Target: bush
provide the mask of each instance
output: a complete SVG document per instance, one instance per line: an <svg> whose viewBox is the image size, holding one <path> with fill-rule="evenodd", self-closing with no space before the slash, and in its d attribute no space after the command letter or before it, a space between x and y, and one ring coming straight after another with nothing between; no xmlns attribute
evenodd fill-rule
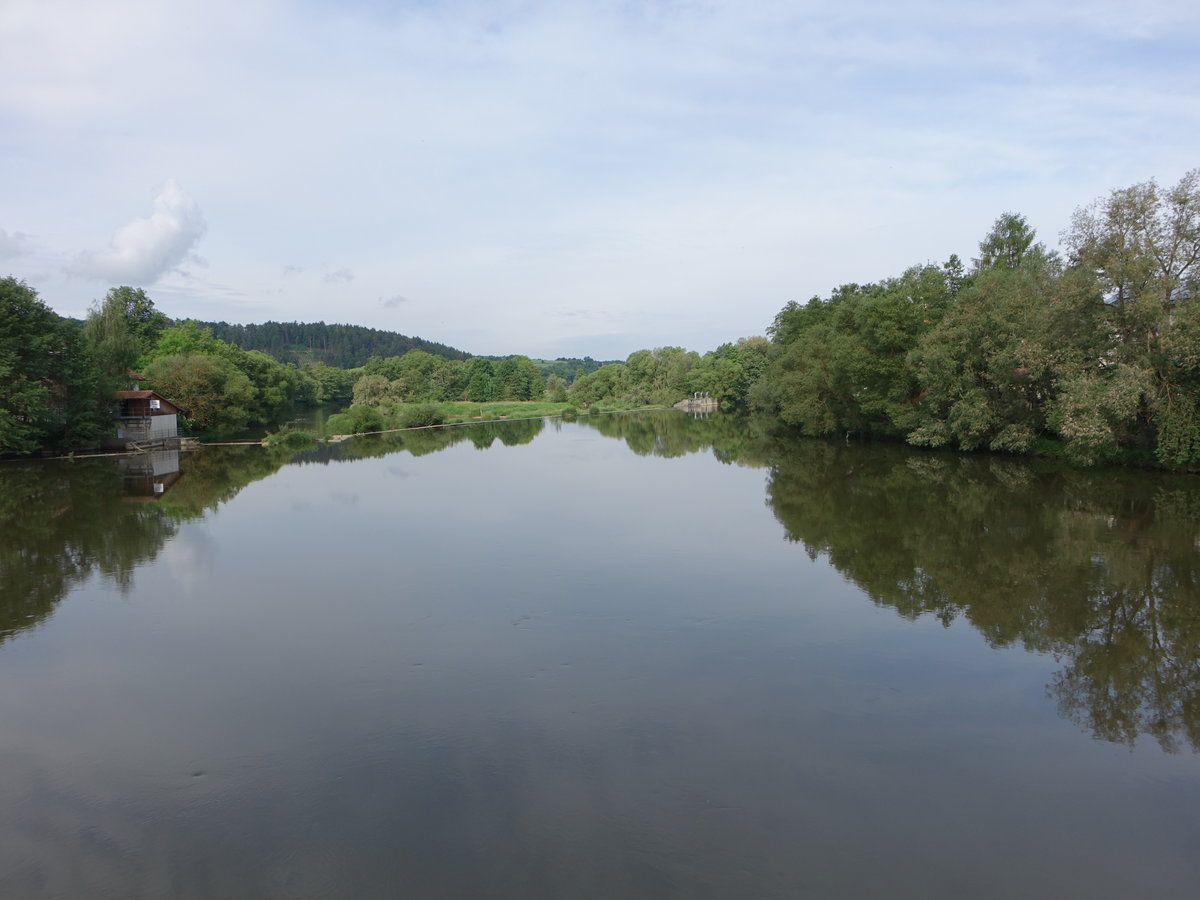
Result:
<svg viewBox="0 0 1200 900"><path fill-rule="evenodd" d="M445 417L442 411L437 405L428 403L406 404L397 407L393 419L396 428L411 428L440 425L444 423Z"/></svg>
<svg viewBox="0 0 1200 900"><path fill-rule="evenodd" d="M288 430L267 435L262 442L269 446L283 446L297 448L307 446L316 442L317 438L311 432L300 430Z"/></svg>
<svg viewBox="0 0 1200 900"><path fill-rule="evenodd" d="M329 417L326 422L326 429L328 434L349 434L369 432L383 430L383 417L377 408L358 405L351 405L347 410Z"/></svg>

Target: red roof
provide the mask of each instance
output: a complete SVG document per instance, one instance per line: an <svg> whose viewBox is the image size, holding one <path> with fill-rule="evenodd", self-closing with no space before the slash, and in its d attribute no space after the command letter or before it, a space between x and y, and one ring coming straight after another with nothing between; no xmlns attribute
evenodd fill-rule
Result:
<svg viewBox="0 0 1200 900"><path fill-rule="evenodd" d="M120 401L141 400L148 400L152 398L156 398L168 406L171 410L175 410L188 416L188 411L173 401L163 396L152 390L125 390L115 392L115 398ZM161 414L166 414L170 410L164 409Z"/></svg>

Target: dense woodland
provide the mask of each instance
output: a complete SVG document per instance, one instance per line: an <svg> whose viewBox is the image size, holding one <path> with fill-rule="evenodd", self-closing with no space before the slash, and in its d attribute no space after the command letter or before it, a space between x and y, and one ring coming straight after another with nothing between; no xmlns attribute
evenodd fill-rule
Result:
<svg viewBox="0 0 1200 900"><path fill-rule="evenodd" d="M1048 250L1022 215L1002 214L968 265L955 256L941 264L922 264L878 283L842 285L826 296L784 306L764 336L741 338L702 355L677 346L638 350L621 362L472 357L445 345L355 326L286 323L240 326L169 321L141 290L119 286L97 303L82 326L54 315L29 286L11 277L0 281L0 453L92 446L107 429L113 393L135 368L153 388L187 408L189 423L196 433L227 433L271 418L295 403L351 402L338 424L351 430L439 421L431 403L547 400L573 410L671 404L699 390L720 399L724 408L762 415L782 428L813 436L889 438L920 446L1063 455L1079 462L1125 460L1185 469L1200 469L1200 169L1170 188L1152 181L1117 190L1076 211L1061 241L1067 256Z"/></svg>
<svg viewBox="0 0 1200 900"><path fill-rule="evenodd" d="M420 350L449 359L466 360L470 354L440 343L387 331L347 324L280 322L269 321L261 324L231 324L224 322L199 322L218 339L243 349L265 352L280 362L307 365L320 362L332 367L348 369L364 365L370 357L398 357L412 350Z"/></svg>

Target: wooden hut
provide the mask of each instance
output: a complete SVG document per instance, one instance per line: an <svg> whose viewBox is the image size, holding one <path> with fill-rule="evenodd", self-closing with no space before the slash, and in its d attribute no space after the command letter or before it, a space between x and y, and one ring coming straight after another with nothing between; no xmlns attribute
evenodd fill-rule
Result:
<svg viewBox="0 0 1200 900"><path fill-rule="evenodd" d="M127 390L116 392L117 408L115 436L111 441L124 449L179 448L178 414L186 411L153 390Z"/></svg>

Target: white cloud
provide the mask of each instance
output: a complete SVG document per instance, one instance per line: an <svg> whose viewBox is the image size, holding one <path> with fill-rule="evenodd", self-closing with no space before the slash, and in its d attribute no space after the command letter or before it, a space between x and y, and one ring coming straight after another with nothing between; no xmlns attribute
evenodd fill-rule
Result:
<svg viewBox="0 0 1200 900"><path fill-rule="evenodd" d="M26 251L26 235L20 232L10 233L0 228L0 259L12 259L24 255Z"/></svg>
<svg viewBox="0 0 1200 900"><path fill-rule="evenodd" d="M151 284L182 263L205 232L206 226L198 205L171 179L163 186L154 202L154 211L150 216L137 219L115 230L108 250L82 253L68 271L72 274L120 283Z"/></svg>
<svg viewBox="0 0 1200 900"><path fill-rule="evenodd" d="M65 312L85 311L96 285L64 271L121 282L154 280L155 293L178 303L171 314L238 321L331 319L403 330L478 352L504 353L598 340L595 352L623 357L638 346L685 343L699 350L765 328L783 303L957 253L967 259L998 213L1017 209L1051 242L1074 208L1116 187L1154 177L1167 184L1195 165L1200 125L1195 47L1200 39L1200 5L1179 0L1072 0L991 5L857 0L832 5L791 0L665 0L637 5L619 0L438 0L397 4L368 0L117 0L99 5L73 0L1 0L0 106L5 219L32 237L0 234L0 253L24 249L16 269ZM155 214L119 230L109 248L74 258L114 226L113 212L144 188L146 173L171 173L201 199L212 224L203 241L212 264L203 278L180 274L204 226L195 204L161 199Z"/></svg>
<svg viewBox="0 0 1200 900"><path fill-rule="evenodd" d="M355 274L345 267L342 267L337 270L324 275L323 280L327 283L335 284L338 283L346 283L355 279Z"/></svg>

